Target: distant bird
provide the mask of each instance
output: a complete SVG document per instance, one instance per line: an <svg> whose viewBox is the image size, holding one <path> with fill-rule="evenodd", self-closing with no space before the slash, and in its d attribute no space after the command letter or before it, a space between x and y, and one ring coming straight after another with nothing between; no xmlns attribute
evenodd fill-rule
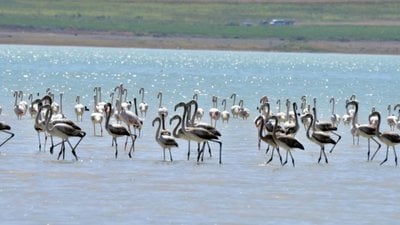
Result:
<svg viewBox="0 0 400 225"><path fill-rule="evenodd" d="M381 132L379 131L381 122L381 116L379 112L377 111L373 112L371 114L378 117L378 121L375 133L379 140L385 144L386 144L387 148L386 151L386 155L385 159L379 164L381 165L387 161L388 157L389 146L390 147L392 147L394 153L396 166L397 164L397 156L395 148L396 145L400 144L400 135L392 131L386 132ZM372 161L374 157L379 150L379 149L378 148L371 158Z"/></svg>
<svg viewBox="0 0 400 225"><path fill-rule="evenodd" d="M244 107L244 100L240 100L239 103L240 108L239 111L239 116L243 119L245 120L246 119L250 116L250 111L249 109Z"/></svg>
<svg viewBox="0 0 400 225"><path fill-rule="evenodd" d="M141 114L142 118L143 117L143 113L145 118L148 110L148 105L144 100L144 88L142 88L144 87L140 88L139 93L141 96L141 103L139 105L139 110Z"/></svg>
<svg viewBox="0 0 400 225"><path fill-rule="evenodd" d="M195 119L198 121L200 121L202 118L204 114L204 110L201 108L199 106L195 112ZM195 100L198 104L198 95L196 92L193 96L193 100Z"/></svg>
<svg viewBox="0 0 400 225"><path fill-rule="evenodd" d="M120 124L115 124L117 123L110 124L110 119L111 115L112 107L111 103L106 103L104 111L106 115L105 128L108 133L108 134L112 136L112 143L115 144L115 158L119 157L118 156L118 149L117 138L120 137L127 136L125 137L130 137L132 141L132 146L131 144L130 150L128 154L129 157L132 158L132 152L134 151L134 147L135 141L137 136L134 133L133 135L129 132L127 128Z"/></svg>
<svg viewBox="0 0 400 225"><path fill-rule="evenodd" d="M363 125L358 124L358 111L359 105L358 101L354 100L353 101L349 101L346 105L346 109L350 106L354 106L355 110L354 112L354 116L352 121L352 125L361 136L367 138L368 140L368 146L367 159L369 162L370 158L370 140L372 139L378 146L376 151L380 150L381 144L374 138L376 135L376 126L369 124L361 124Z"/></svg>
<svg viewBox="0 0 400 225"><path fill-rule="evenodd" d="M333 125L333 126L337 127L339 125L340 121L340 117L339 115L335 113L335 99L336 98L332 97L331 96L330 103L332 103L331 119L331 121Z"/></svg>
<svg viewBox="0 0 400 225"><path fill-rule="evenodd" d="M155 135L155 139L158 144L163 148L163 157L165 162L165 149L167 148L169 151L170 159L171 163L173 160L171 150L172 147L178 147L178 144L174 138L175 137L173 137L169 135L161 134L160 131L162 123L162 119L159 117L157 117L153 120L152 125L154 127L156 122L158 122L158 127Z"/></svg>
<svg viewBox="0 0 400 225"><path fill-rule="evenodd" d="M391 105L389 104L387 108L388 112L387 121L388 125L393 132L397 124L397 117L393 115L395 114L391 114Z"/></svg>
<svg viewBox="0 0 400 225"><path fill-rule="evenodd" d="M164 115L164 118L167 118L168 116L168 109L162 105L162 103L163 97L162 92L158 92L157 97L159 99L159 103L158 114L161 118L161 115Z"/></svg>
<svg viewBox="0 0 400 225"><path fill-rule="evenodd" d="M23 101L22 100L22 91L14 91L15 102L14 103L14 111L19 121L22 117L22 116L26 114L28 105ZM18 102L19 98L21 98L20 102Z"/></svg>
<svg viewBox="0 0 400 225"><path fill-rule="evenodd" d="M219 120L221 116L221 112L219 110L217 106L217 98L218 97L214 96L212 98L212 106L209 111L209 115L211 120L211 125L215 127L216 127L216 124L218 120ZM213 123L214 120L214 125Z"/></svg>
<svg viewBox="0 0 400 225"><path fill-rule="evenodd" d="M325 162L328 163L328 160L325 151L325 145L327 144L331 144L335 145L336 143L336 141L331 138L328 133L319 131L316 131L314 118L312 114L309 113L305 115L305 117L310 119L311 121L311 126L308 126L306 133L307 138L316 144L320 146L320 155L318 161L319 164L322 157L322 155L323 155L325 159ZM310 134L311 127L313 130L312 134Z"/></svg>
<svg viewBox="0 0 400 225"><path fill-rule="evenodd" d="M94 95L94 104L93 111L90 116L91 121L93 125L93 132L95 137L96 135L96 124L99 124L100 128L100 136L103 136L103 130L102 126L103 118L103 113L104 109L99 109L97 106L97 97L98 96Z"/></svg>
<svg viewBox="0 0 400 225"><path fill-rule="evenodd" d="M295 136L300 128L298 118L297 110L297 106L296 102L293 102L293 110L294 122L292 122L289 126L285 127L285 134L288 135Z"/></svg>
<svg viewBox="0 0 400 225"><path fill-rule="evenodd" d="M76 105L74 106L74 110L76 115L76 119L77 121L81 121L82 122L83 115L85 111L89 111L89 109L87 107L80 103L80 96L76 96Z"/></svg>
<svg viewBox="0 0 400 225"><path fill-rule="evenodd" d="M31 116L31 118L35 118L37 113L38 113L39 110L38 105L38 101L36 101L41 99L35 99L34 101L33 96L33 94L29 94L28 100L30 100L30 104L29 105L28 110ZM39 97L39 93L37 93L38 95Z"/></svg>
<svg viewBox="0 0 400 225"><path fill-rule="evenodd" d="M287 163L288 159L288 154L289 154L292 160L292 165L295 166L295 164L293 156L291 152L292 150L297 148L298 149L304 150L304 146L295 138L291 136L285 135L277 135L276 132L279 120L277 116L273 115L270 119L275 121L275 123L272 134L273 136L274 141L276 142L279 147L281 147L287 151L286 154L286 159L284 163L281 165L285 165Z"/></svg>
<svg viewBox="0 0 400 225"><path fill-rule="evenodd" d="M0 132L2 132L11 135L3 141L0 145L0 147L2 146L8 141L12 138L14 137L14 133L11 132L11 127L5 123L0 121Z"/></svg>
<svg viewBox="0 0 400 225"><path fill-rule="evenodd" d="M233 118L238 118L240 109L240 106L236 104L236 97L237 97L236 93L234 93L231 95L231 99L233 99L233 103L231 107L231 110Z"/></svg>
<svg viewBox="0 0 400 225"><path fill-rule="evenodd" d="M224 108L222 112L221 111L221 116L222 122L224 122L228 123L229 121L230 116L230 112L226 110L226 99L223 99L222 102L222 104Z"/></svg>

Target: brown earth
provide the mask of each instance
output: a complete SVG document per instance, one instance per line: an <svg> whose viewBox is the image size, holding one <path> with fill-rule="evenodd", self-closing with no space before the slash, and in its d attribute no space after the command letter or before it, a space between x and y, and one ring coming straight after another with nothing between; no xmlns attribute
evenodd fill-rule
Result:
<svg viewBox="0 0 400 225"><path fill-rule="evenodd" d="M0 29L0 44L48 45L65 46L88 46L109 47L132 48L149 48L172 49L205 49L212 50L265 51L300 52L321 52L344 53L367 54L400 54L400 41L379 42L371 41L292 41L276 39L232 39L210 38L188 37L165 37L143 36L136 36L129 33L112 33L108 32L62 31L25 30L11 29Z"/></svg>

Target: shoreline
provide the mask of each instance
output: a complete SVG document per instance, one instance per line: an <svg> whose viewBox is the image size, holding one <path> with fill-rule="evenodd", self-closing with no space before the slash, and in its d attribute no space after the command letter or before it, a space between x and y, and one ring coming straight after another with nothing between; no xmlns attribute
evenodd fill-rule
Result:
<svg viewBox="0 0 400 225"><path fill-rule="evenodd" d="M312 52L319 53L369 54L396 55L400 55L400 41L327 41L323 40L303 41L297 41L277 39L243 39L221 38L193 37L172 37L138 36L131 33L127 33L80 31L40 31L5 29L0 29L0 44L21 45L38 45L61 46L77 46L100 47L131 48L172 49L205 50L251 51L291 52L301 52L308 53Z"/></svg>

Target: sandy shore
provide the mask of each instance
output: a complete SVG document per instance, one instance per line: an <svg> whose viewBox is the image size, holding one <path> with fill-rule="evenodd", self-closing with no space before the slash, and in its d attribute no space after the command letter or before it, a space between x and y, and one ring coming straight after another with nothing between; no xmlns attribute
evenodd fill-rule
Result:
<svg viewBox="0 0 400 225"><path fill-rule="evenodd" d="M206 49L213 50L266 51L293 52L321 52L344 53L367 54L387 54L396 55L400 54L400 41L381 42L367 41L294 41L275 39L227 39L211 38L189 37L165 37L143 36L136 36L129 33L88 32L62 31L58 32L40 31L28 31L0 29L0 44L16 44L39 45L74 46L87 46L110 47L133 48L148 48L171 49Z"/></svg>

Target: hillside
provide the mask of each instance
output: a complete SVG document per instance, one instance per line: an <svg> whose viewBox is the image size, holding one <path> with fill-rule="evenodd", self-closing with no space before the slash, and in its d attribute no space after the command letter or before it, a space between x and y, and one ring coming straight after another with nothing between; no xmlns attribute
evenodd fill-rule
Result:
<svg viewBox="0 0 400 225"><path fill-rule="evenodd" d="M1 1L0 18L0 43L7 44L87 45L92 46L207 49L225 49L236 50L330 52L393 54L399 54L400 30L400 1L336 0L325 1L311 0L285 0L281 1L275 0L264 1L260 0L238 0L234 1L222 0L215 1L207 0L162 0L146 1L142 0L112 1L99 0L69 1L65 0L53 1L36 1L20 0L18 1ZM269 23L274 19L293 21L293 25L283 26L274 26Z"/></svg>

